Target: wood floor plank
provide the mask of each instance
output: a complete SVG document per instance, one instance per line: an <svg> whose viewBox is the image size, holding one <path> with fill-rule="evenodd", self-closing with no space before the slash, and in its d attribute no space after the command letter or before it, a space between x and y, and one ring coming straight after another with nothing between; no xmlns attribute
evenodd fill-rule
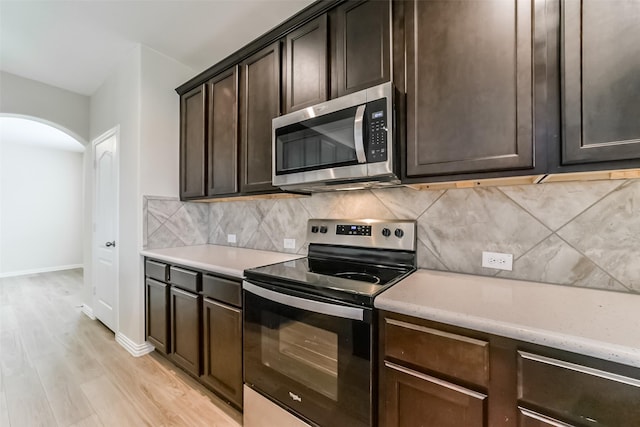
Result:
<svg viewBox="0 0 640 427"><path fill-rule="evenodd" d="M82 391L66 361L62 355L53 355L45 359L41 359L34 363L48 400L58 424L62 426L66 426L74 424L94 414L93 410Z"/></svg>
<svg viewBox="0 0 640 427"><path fill-rule="evenodd" d="M79 422L69 426L70 427L104 427L98 416L95 414L91 416L80 421Z"/></svg>
<svg viewBox="0 0 640 427"><path fill-rule="evenodd" d="M30 361L34 362L40 358L47 357L60 352L61 348L59 344L52 337L44 323L36 320L34 320L27 322L23 322L19 325L20 335L25 353L26 353Z"/></svg>
<svg viewBox="0 0 640 427"><path fill-rule="evenodd" d="M0 426L6 427L10 427L10 421L9 419L7 406L6 399L6 394L4 391L0 391Z"/></svg>
<svg viewBox="0 0 640 427"><path fill-rule="evenodd" d="M18 324L13 305L7 304L0 304L0 332L14 330L18 328Z"/></svg>
<svg viewBox="0 0 640 427"><path fill-rule="evenodd" d="M0 355L0 368L5 378L14 375L19 375L32 367L23 346L19 331L20 330L16 330L0 332Z"/></svg>
<svg viewBox="0 0 640 427"><path fill-rule="evenodd" d="M80 385L82 390L102 423L107 426L151 426L151 424L140 417L129 403L125 395L120 392L106 376L103 376Z"/></svg>
<svg viewBox="0 0 640 427"><path fill-rule="evenodd" d="M5 394L8 414L11 425L15 426L44 427L58 426L37 373L34 368L30 368L17 375L8 376L4 378Z"/></svg>

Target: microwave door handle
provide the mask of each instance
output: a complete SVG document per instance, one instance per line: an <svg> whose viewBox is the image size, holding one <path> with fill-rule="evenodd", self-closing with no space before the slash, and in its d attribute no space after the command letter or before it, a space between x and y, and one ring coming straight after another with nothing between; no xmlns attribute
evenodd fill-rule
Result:
<svg viewBox="0 0 640 427"><path fill-rule="evenodd" d="M356 155L358 163L366 163L366 153L364 147L364 117L366 105L361 105L357 107L355 116L354 125L354 135Z"/></svg>
<svg viewBox="0 0 640 427"><path fill-rule="evenodd" d="M294 296L277 292L254 285L244 280L243 285L244 290L268 300L298 309L310 311L317 313L343 318L363 321L364 317L364 310L359 308L332 304L327 303Z"/></svg>

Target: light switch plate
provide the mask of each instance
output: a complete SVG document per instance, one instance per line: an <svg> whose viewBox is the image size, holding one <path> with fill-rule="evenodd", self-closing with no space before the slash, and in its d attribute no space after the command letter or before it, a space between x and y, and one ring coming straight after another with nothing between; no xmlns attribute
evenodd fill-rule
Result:
<svg viewBox="0 0 640 427"><path fill-rule="evenodd" d="M228 234L227 237L227 242L230 243L236 243L236 235L234 234Z"/></svg>
<svg viewBox="0 0 640 427"><path fill-rule="evenodd" d="M289 239L285 238L284 241L284 248L287 249L295 249L295 239Z"/></svg>

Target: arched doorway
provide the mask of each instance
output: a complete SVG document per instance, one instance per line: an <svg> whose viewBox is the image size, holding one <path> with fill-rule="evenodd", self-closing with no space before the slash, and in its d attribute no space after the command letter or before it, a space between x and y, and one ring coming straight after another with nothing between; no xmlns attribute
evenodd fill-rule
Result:
<svg viewBox="0 0 640 427"><path fill-rule="evenodd" d="M14 276L75 268L82 268L83 260L82 226L83 222L83 159L85 148L82 141L48 122L29 117L0 114L0 277Z"/></svg>

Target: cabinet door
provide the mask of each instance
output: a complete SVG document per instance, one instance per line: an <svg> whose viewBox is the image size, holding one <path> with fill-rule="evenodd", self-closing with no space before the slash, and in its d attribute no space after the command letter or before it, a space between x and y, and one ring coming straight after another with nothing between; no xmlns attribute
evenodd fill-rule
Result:
<svg viewBox="0 0 640 427"><path fill-rule="evenodd" d="M640 159L640 1L567 0L562 3L562 62L563 160L564 164L633 159Z"/></svg>
<svg viewBox="0 0 640 427"><path fill-rule="evenodd" d="M237 93L238 87L237 74L237 66L213 79L207 84L209 91L208 116L208 196L234 193L238 191L237 184Z"/></svg>
<svg viewBox="0 0 640 427"><path fill-rule="evenodd" d="M381 417L381 425L388 427L411 427L415 426L434 427L479 427L486 426L486 410L487 396L427 375L417 372L386 361L383 372L385 388L380 394L385 398L383 411Z"/></svg>
<svg viewBox="0 0 640 427"><path fill-rule="evenodd" d="M238 407L242 409L242 310L205 298L203 304L204 342L203 340L204 370L201 379L219 393Z"/></svg>
<svg viewBox="0 0 640 427"><path fill-rule="evenodd" d="M166 355L170 347L169 324L169 285L147 277L146 281L146 337L149 342L154 345L156 350Z"/></svg>
<svg viewBox="0 0 640 427"><path fill-rule="evenodd" d="M241 192L255 192L275 190L271 185L272 177L272 119L280 115L280 43L276 42L270 46L256 53L241 64L241 83L240 87L241 105L240 112L241 134L241 175L240 186Z"/></svg>
<svg viewBox="0 0 640 427"><path fill-rule="evenodd" d="M390 80L390 1L371 0L363 2L348 1L336 9L336 58L333 60L336 74L337 95L340 96L373 86Z"/></svg>
<svg viewBox="0 0 640 427"><path fill-rule="evenodd" d="M407 109L407 175L411 177L494 171L534 167L532 32L534 3L539 0L467 0L453 1L431 0L415 1L405 2L406 77Z"/></svg>
<svg viewBox="0 0 640 427"><path fill-rule="evenodd" d="M200 347L201 331L201 304L202 298L198 295L183 291L172 286L170 291L171 309L171 359L178 365L195 376L199 376L201 364Z"/></svg>
<svg viewBox="0 0 640 427"><path fill-rule="evenodd" d="M328 78L327 74L328 56L327 16L323 15L286 36L285 56L286 72L285 76L286 112L290 112L311 106L327 100L328 96Z"/></svg>
<svg viewBox="0 0 640 427"><path fill-rule="evenodd" d="M206 85L202 85L181 96L180 117L180 198L183 199L202 197L206 195L205 179L206 175Z"/></svg>

